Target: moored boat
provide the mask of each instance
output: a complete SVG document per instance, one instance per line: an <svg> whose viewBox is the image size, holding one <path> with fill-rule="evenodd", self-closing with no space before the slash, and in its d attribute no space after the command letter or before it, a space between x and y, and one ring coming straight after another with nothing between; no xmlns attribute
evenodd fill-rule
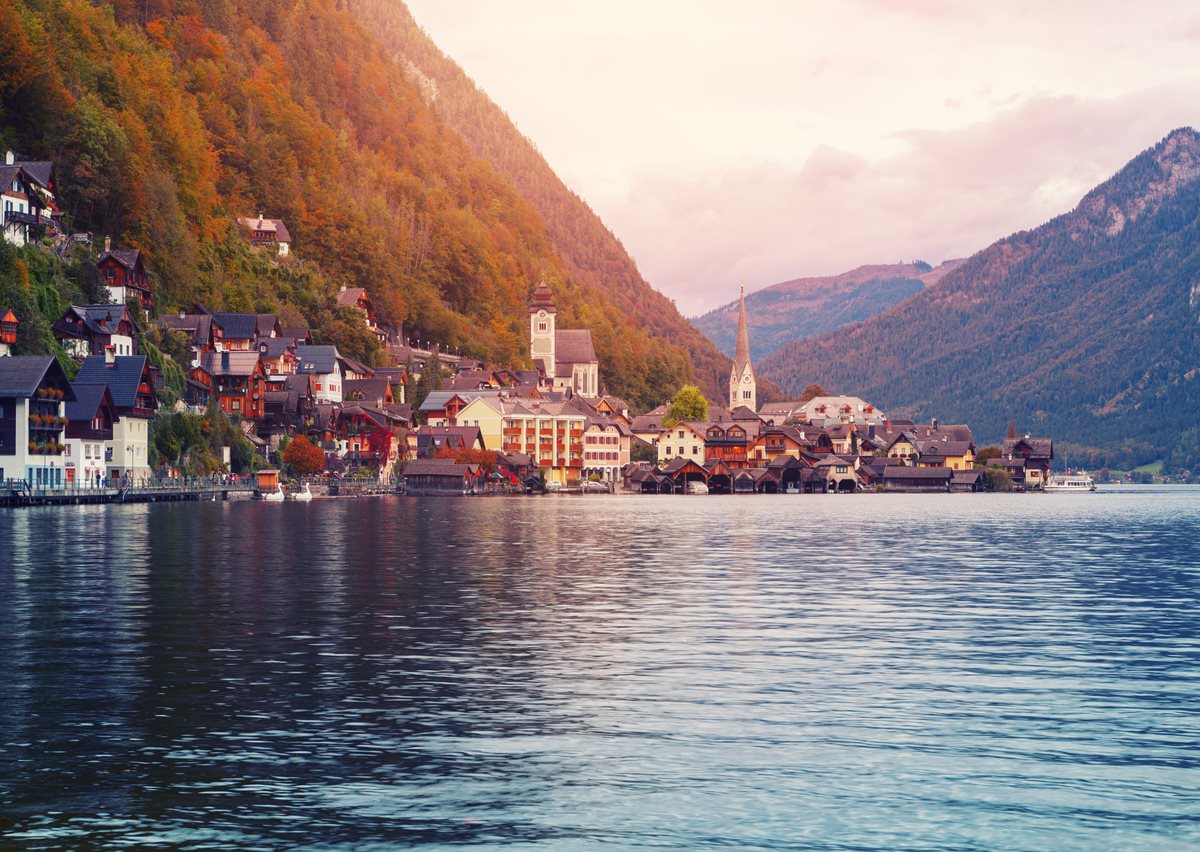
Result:
<svg viewBox="0 0 1200 852"><path fill-rule="evenodd" d="M1044 486L1044 491L1049 492L1096 491L1095 483L1090 476L1082 472L1078 473L1053 474L1049 477Z"/></svg>

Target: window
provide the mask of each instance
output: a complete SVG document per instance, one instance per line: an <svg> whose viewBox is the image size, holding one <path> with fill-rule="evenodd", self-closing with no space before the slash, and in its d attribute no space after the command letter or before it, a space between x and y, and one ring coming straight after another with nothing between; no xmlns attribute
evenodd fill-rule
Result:
<svg viewBox="0 0 1200 852"><path fill-rule="evenodd" d="M234 411L241 411L241 399L234 399L231 403L231 409Z"/></svg>
<svg viewBox="0 0 1200 852"><path fill-rule="evenodd" d="M538 323L538 332L547 332L548 327L546 322L543 321Z"/></svg>
<svg viewBox="0 0 1200 852"><path fill-rule="evenodd" d="M692 450L692 454L694 455L698 455L698 452L699 448L697 445L693 445Z"/></svg>

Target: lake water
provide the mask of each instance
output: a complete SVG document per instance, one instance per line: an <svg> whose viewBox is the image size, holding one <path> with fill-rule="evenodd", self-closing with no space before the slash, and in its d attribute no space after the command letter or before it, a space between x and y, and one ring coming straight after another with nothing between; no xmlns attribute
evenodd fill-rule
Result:
<svg viewBox="0 0 1200 852"><path fill-rule="evenodd" d="M5 510L0 519L0 847L364 848L665 849L1194 849L1200 847L1200 490L1180 486L1055 495L893 495L380 499Z"/></svg>

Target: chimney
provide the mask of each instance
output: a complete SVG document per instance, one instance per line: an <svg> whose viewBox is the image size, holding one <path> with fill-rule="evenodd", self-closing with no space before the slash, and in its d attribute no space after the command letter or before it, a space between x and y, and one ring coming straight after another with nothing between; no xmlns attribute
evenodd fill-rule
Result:
<svg viewBox="0 0 1200 852"><path fill-rule="evenodd" d="M108 253L111 249L111 237L106 235L104 243L104 251Z"/></svg>
<svg viewBox="0 0 1200 852"><path fill-rule="evenodd" d="M876 432L876 424L872 422L868 424L868 431L867 433L869 438L874 439Z"/></svg>
<svg viewBox="0 0 1200 852"><path fill-rule="evenodd" d="M938 427L938 422L936 418L932 418L931 421L931 427L936 430Z"/></svg>
<svg viewBox="0 0 1200 852"><path fill-rule="evenodd" d="M104 353L105 363L108 368L115 368L115 345L109 344L104 347Z"/></svg>
<svg viewBox="0 0 1200 852"><path fill-rule="evenodd" d="M8 150L6 154L6 165L13 165L15 162L15 156L13 151Z"/></svg>
<svg viewBox="0 0 1200 852"><path fill-rule="evenodd" d="M890 433L892 430L892 424L890 418L885 420L885 431Z"/></svg>

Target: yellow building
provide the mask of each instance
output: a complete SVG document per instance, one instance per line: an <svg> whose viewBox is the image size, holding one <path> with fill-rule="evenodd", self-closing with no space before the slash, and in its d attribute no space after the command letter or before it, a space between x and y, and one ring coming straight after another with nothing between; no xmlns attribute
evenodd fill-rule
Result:
<svg viewBox="0 0 1200 852"><path fill-rule="evenodd" d="M547 480L571 485L579 481L584 462L584 432L587 416L569 402L541 402L534 400L499 400L502 411L502 451L528 454L536 465L544 471Z"/></svg>
<svg viewBox="0 0 1200 852"><path fill-rule="evenodd" d="M657 440L658 460L660 465L667 463L681 457L701 465L705 464L705 451L707 424L685 422L681 421L668 428L662 430Z"/></svg>
<svg viewBox="0 0 1200 852"><path fill-rule="evenodd" d="M497 397L488 397L480 396L472 400L459 411L454 420L456 426L475 426L479 428L483 439L485 450L503 450L503 438L502 434L504 417L502 400Z"/></svg>

